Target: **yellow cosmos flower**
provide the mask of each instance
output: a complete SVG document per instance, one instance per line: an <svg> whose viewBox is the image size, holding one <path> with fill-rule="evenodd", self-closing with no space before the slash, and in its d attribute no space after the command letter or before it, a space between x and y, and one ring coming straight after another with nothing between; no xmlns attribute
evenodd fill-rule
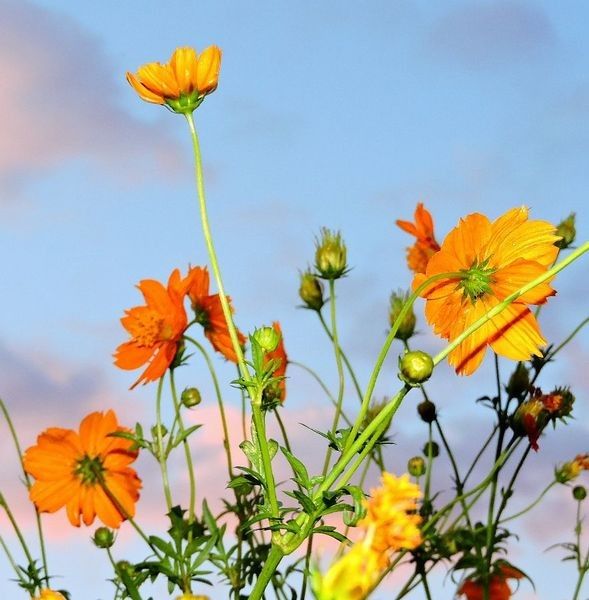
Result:
<svg viewBox="0 0 589 600"><path fill-rule="evenodd" d="M177 48L172 55L169 62L165 64L157 62L145 64L138 69L136 74L127 72L126 76L129 83L142 99L148 102L167 106L176 113L190 114L201 104L205 96L213 92L217 87L222 53L219 47L213 45L207 48L198 56L193 48L187 47Z"/></svg>
<svg viewBox="0 0 589 600"><path fill-rule="evenodd" d="M40 595L32 600L65 600L65 596L60 593L47 588L40 591Z"/></svg>
<svg viewBox="0 0 589 600"><path fill-rule="evenodd" d="M418 485L411 482L407 473L399 477L383 471L381 478L381 486L372 490L370 498L365 502L366 516L357 523L368 530L368 536L372 538L371 547L385 558L389 552L403 549L415 550L422 542L421 533L419 527L422 519L417 513L417 501L422 495Z"/></svg>
<svg viewBox="0 0 589 600"><path fill-rule="evenodd" d="M425 274L416 274L413 283L414 289L432 276L447 273L457 274L431 284L420 295L426 299L425 315L437 335L452 341L477 320L503 301L508 296L548 270L555 260L558 250L554 243L559 239L552 224L538 220L528 220L528 208L513 208L492 222L484 215L476 213L467 216L447 235L439 251L433 255L427 264ZM546 344L537 322L527 305L541 305L555 292L547 281L521 296L500 313L459 344L449 356L449 361L459 374L468 375L480 367L488 345L498 354L513 360L526 361L534 355L541 356L540 347Z"/></svg>
<svg viewBox="0 0 589 600"><path fill-rule="evenodd" d="M323 576L318 572L313 573L312 587L317 600L364 600L377 582L381 569L380 555L372 548L368 540L361 543L355 544L349 552L334 563Z"/></svg>

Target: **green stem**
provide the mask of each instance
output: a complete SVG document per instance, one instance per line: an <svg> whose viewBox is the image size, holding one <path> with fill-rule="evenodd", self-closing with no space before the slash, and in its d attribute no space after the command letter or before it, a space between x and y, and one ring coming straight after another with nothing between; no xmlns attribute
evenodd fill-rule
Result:
<svg viewBox="0 0 589 600"><path fill-rule="evenodd" d="M213 363L209 355L203 346L191 337L185 335L184 337L194 345L201 353L204 358L210 373L213 383L221 420L223 435L223 445L226 454L229 478L233 479L233 471L231 447L228 425L220 386Z"/></svg>
<svg viewBox="0 0 589 600"><path fill-rule="evenodd" d="M558 273L580 257L589 250L589 241L583 244L565 258L543 274L537 277L521 288L508 296L500 303L487 312L459 335L443 350L434 357L433 361L435 366L443 360L461 343L474 332L488 321L492 319L499 314L508 306L526 293L542 283L552 278Z"/></svg>
<svg viewBox="0 0 589 600"><path fill-rule="evenodd" d="M233 321L232 313L223 284L208 220L201 153L199 140L192 113L187 113L186 117L190 131L193 148L195 175L202 228L214 276L217 284L220 301L234 351L237 357L237 361L241 376L246 381L251 381L251 376L245 360L235 325Z"/></svg>
<svg viewBox="0 0 589 600"><path fill-rule="evenodd" d="M490 434L485 442L481 448L478 452L466 473L463 482L464 486L472 473L476 465L483 454L491 442L494 436L498 429L498 425L495 424Z"/></svg>
<svg viewBox="0 0 589 600"><path fill-rule="evenodd" d="M260 452L264 474L265 487L272 516L277 519L279 518L279 507L276 492L276 486L274 478L266 435L265 420L260 404L257 402L252 402L252 417L256 431L256 435Z"/></svg>
<svg viewBox="0 0 589 600"><path fill-rule="evenodd" d="M342 409L345 383L342 359L339 343L337 328L336 312L335 279L329 279L330 303L331 329L332 334L330 336L333 342L333 345L338 376L338 393L334 416L331 431L332 436L335 436L339 422ZM325 476L328 470L332 452L332 448L328 446L321 475Z"/></svg>
<svg viewBox="0 0 589 600"><path fill-rule="evenodd" d="M303 580L301 589L300 600L305 600L308 579L310 568L310 564L312 553L313 539L313 535L309 535L305 556L305 567L303 575ZM340 547L344 545L342 544Z"/></svg>
<svg viewBox="0 0 589 600"><path fill-rule="evenodd" d="M17 453L27 490L30 490L32 483L29 475L25 469L23 459L23 455L17 433L5 403L0 397L0 407L10 431L13 442ZM44 536L42 527L41 516L37 507L33 504L35 512L36 524L39 540L42 562L45 576L44 579L47 585L49 585L49 575Z"/></svg>
<svg viewBox="0 0 589 600"><path fill-rule="evenodd" d="M340 354L345 364L355 389L358 396L360 403L362 400L362 391L352 366L346 354L340 346ZM319 310L317 313L321 323L324 329L330 340L333 344L333 336L322 314Z"/></svg>
<svg viewBox="0 0 589 600"><path fill-rule="evenodd" d="M27 559L29 565L33 565L33 559L25 540L13 514L8 505L4 496L0 493L0 505L4 510L16 534L18 539Z"/></svg>
<svg viewBox="0 0 589 600"><path fill-rule="evenodd" d="M284 424L282 419L279 413L278 406L273 411L280 429L286 449L290 452L292 451L289 441L288 435Z"/></svg>
<svg viewBox="0 0 589 600"><path fill-rule="evenodd" d="M500 524L502 524L515 519L523 515L528 512L541 502L541 501L551 488L556 485L557 481L552 481L541 493L536 500L523 509L514 514L499 521Z"/></svg>
<svg viewBox="0 0 589 600"><path fill-rule="evenodd" d="M271 580L277 567L284 556L284 554L278 546L273 545L270 550L261 572L251 593L248 600L260 600L263 596L265 590L268 584Z"/></svg>
<svg viewBox="0 0 589 600"><path fill-rule="evenodd" d="M23 577L21 572L16 562L2 536L0 536L0 545L5 553L7 558L17 577L21 583L26 584L28 583Z"/></svg>
<svg viewBox="0 0 589 600"><path fill-rule="evenodd" d="M189 512L188 523L192 524L195 520L196 490L196 484L193 463L188 439L185 436L182 442L185 454L189 479ZM184 436L186 430L184 424L181 414L181 407L177 395L175 383L174 370L170 368L170 380L171 390L176 417L178 421L180 433Z"/></svg>
<svg viewBox="0 0 589 600"><path fill-rule="evenodd" d="M583 327L589 323L589 316L580 323L562 343L557 347L553 350L548 353L548 357L552 358L570 342L577 334Z"/></svg>
<svg viewBox="0 0 589 600"><path fill-rule="evenodd" d="M156 399L156 440L158 452L157 458L159 463L161 472L165 499L168 512L172 509L173 503L170 489L166 458L166 454L164 451L162 430L161 407L161 401L164 377L159 378Z"/></svg>
<svg viewBox="0 0 589 600"><path fill-rule="evenodd" d="M337 401L320 377L314 370L303 364L297 361L293 361L289 359L288 364L299 367L305 371L313 377L321 387L333 405L337 407ZM350 427L353 424L342 409L341 416Z"/></svg>

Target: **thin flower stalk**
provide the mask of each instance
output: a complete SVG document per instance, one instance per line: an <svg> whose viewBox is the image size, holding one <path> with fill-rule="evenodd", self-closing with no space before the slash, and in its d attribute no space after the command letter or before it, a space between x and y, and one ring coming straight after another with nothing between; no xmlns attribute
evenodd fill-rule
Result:
<svg viewBox="0 0 589 600"><path fill-rule="evenodd" d="M217 285L223 311L237 360L241 376L247 381L252 378L244 358L243 352L241 347L229 304L222 280L216 253L210 229L207 210L202 161L199 139L192 114L185 114L190 131L193 148L196 184L200 210L201 224L213 272Z"/></svg>
<svg viewBox="0 0 589 600"><path fill-rule="evenodd" d="M158 383L156 398L156 432L157 458L160 468L165 499L168 512L172 510L173 502L170 487L167 465L166 454L164 450L162 426L161 405L164 377L161 377Z"/></svg>
<svg viewBox="0 0 589 600"><path fill-rule="evenodd" d="M184 449L187 467L189 479L189 495L188 520L189 524L193 523L195 519L196 489L196 484L193 463L189 443L186 435L186 431L181 413L181 406L178 399L175 383L173 368L170 372L170 384L175 414L179 427L180 432L183 437L182 445Z"/></svg>
<svg viewBox="0 0 589 600"><path fill-rule="evenodd" d="M223 436L223 446L226 454L229 479L233 479L233 467L229 429L221 389L212 360L203 346L193 338L185 335L185 339L193 344L199 351L202 355L207 365L212 380L219 411L222 426Z"/></svg>
<svg viewBox="0 0 589 600"><path fill-rule="evenodd" d="M13 423L6 405L2 398L0 398L0 409L2 412L9 429L21 468L27 489L30 490L32 483L29 475L24 467L22 449ZM44 574L44 579L47 585L49 585L49 575L47 557L41 518L40 512L34 504L36 524L39 541Z"/></svg>
<svg viewBox="0 0 589 600"><path fill-rule="evenodd" d="M339 342L337 327L336 309L335 280L329 278L331 329L331 334L338 376L338 390L337 401L330 434L335 435L339 422L341 414L345 387L345 382L341 352ZM332 452L330 445L327 450L321 475L325 476L328 470Z"/></svg>

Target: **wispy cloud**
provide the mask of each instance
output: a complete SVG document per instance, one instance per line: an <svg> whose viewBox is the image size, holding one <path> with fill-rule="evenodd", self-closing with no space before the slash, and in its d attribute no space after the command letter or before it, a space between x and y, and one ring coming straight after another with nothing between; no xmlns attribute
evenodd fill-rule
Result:
<svg viewBox="0 0 589 600"><path fill-rule="evenodd" d="M464 3L451 10L436 23L430 34L430 45L436 54L449 58L468 68L503 66L509 63L520 63L536 58L555 43L555 33L547 17L539 6L520 2L502 0L495 2Z"/></svg>
<svg viewBox="0 0 589 600"><path fill-rule="evenodd" d="M6 204L22 195L24 186L50 169L54 169L74 160L87 162L92 166L131 181L139 176L139 162L144 166L141 172L175 173L180 163L180 154L173 139L160 125L143 123L124 110L119 103L126 85L123 72L116 80L101 41L85 30L69 17L58 15L25 1L8 0L0 4L2 35L0 39L0 69L3 74L3 92L0 96L0 110L3 134L0 138L0 204Z"/></svg>

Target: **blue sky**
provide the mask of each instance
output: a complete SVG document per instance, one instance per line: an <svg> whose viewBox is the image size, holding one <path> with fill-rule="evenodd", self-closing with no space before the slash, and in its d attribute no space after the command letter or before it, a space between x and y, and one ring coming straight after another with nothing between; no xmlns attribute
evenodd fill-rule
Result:
<svg viewBox="0 0 589 600"><path fill-rule="evenodd" d="M512 206L527 204L535 217L557 222L572 211L578 212L578 240L589 238L586 189L589 139L589 47L585 33L589 10L585 2L378 2L354 3L120 2L83 3L3 0L0 4L0 65L2 72L0 159L0 250L4 280L0 316L0 394L12 405L26 445L32 443L36 432L56 422L73 427L90 409L111 406L130 419L151 414L152 387L127 392L134 375L112 367L111 352L126 337L118 321L124 309L141 301L134 285L142 278L165 279L174 267L206 263L191 176L189 140L183 119L138 100L123 76L144 62L167 60L175 46L219 44L224 52L219 89L203 103L196 116L204 154L211 219L227 288L233 297L242 330L280 319L291 358L316 365L330 383L335 383L332 355L309 313L297 309L298 271L312 261L314 237L322 225L342 230L354 269L340 287L341 338L364 381L385 335L388 293L411 282L402 256L409 239L393 225L396 218L411 218L416 202L424 201L434 215L439 239L465 214L479 210L494 218ZM546 385L572 383L579 399L576 423L546 439L544 455L534 458L530 490L538 472L548 476L553 464L585 448L588 340L585 333L572 345L569 359L556 365ZM457 445L467 451L464 423L483 423L486 416L471 402L492 372L488 362L474 379L457 381L447 368L434 388ZM542 314L547 338L557 341L586 316L587 268L585 260L558 278L559 295ZM524 528L517 558L537 582L538 598L551 600L563 592L545 572L555 559L540 552L573 525L554 523L541 541L529 537ZM309 408L312 384L294 373L287 408L294 422L326 416ZM414 454L424 434L409 405L400 412L399 454ZM90 597L82 590L85 576L63 562L63 574L77 599ZM390 372L379 381L379 396L394 392L394 356L389 357ZM442 347L421 322L421 344L432 351ZM66 532L64 544L78 544L85 534ZM227 382L235 372L218 360L220 372ZM454 588L447 582L436 597L451 598ZM3 490L14 481L12 472L0 477ZM296 430L301 450L307 446L306 432ZM92 597L108 597L106 583ZM518 597L531 598L525 583ZM391 461L404 468L391 449Z"/></svg>

